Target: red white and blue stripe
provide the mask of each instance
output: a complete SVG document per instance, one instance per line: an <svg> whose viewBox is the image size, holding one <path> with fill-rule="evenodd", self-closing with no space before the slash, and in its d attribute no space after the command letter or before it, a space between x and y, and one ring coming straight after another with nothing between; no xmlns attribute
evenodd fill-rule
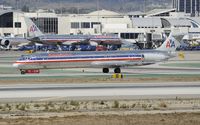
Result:
<svg viewBox="0 0 200 125"><path fill-rule="evenodd" d="M73 63L80 62L85 62L102 61L140 61L144 59L144 56L140 54L124 54L116 55L112 54L98 55L83 55L61 54L44 54L46 55L33 56L22 56L17 62L16 60L16 64L31 64L40 63L38 64L45 63L53 63L58 62L56 63L63 62L75 62Z"/></svg>

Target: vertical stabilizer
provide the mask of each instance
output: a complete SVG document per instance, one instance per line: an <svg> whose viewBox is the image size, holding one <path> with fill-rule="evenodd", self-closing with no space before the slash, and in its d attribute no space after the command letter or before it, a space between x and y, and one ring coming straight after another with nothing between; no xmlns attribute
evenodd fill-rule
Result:
<svg viewBox="0 0 200 125"><path fill-rule="evenodd" d="M172 52L176 50L176 48L180 46L180 42L182 39L184 35L181 35L173 36L171 32L169 36L169 37L165 40L163 44L158 48L155 50L165 51Z"/></svg>
<svg viewBox="0 0 200 125"><path fill-rule="evenodd" d="M43 35L43 34L39 29L33 22L30 18L25 17L25 22L27 26L28 36L29 37L37 37Z"/></svg>

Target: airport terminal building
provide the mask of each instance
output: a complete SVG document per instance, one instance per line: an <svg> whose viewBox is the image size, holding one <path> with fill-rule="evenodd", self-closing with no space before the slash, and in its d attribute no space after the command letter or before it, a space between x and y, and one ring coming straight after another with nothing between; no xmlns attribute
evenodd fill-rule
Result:
<svg viewBox="0 0 200 125"><path fill-rule="evenodd" d="M192 17L186 13L182 12L176 12L175 13L176 9L156 9L145 14L143 13L133 12L124 14L106 10L102 10L96 11L86 14L56 14L53 12L48 12L44 10L39 10L36 12L25 13L17 11L5 10L1 10L0 15L0 35L3 36L12 35L24 37L29 37L29 35L25 21L25 17L28 17L32 19L34 23L38 26L41 31L46 34L117 34L120 38L125 39L133 43L137 41L143 43L149 43L162 41L164 38L163 34L172 32L189 34L185 39L192 40L190 39L200 38L200 17Z"/></svg>
<svg viewBox="0 0 200 125"><path fill-rule="evenodd" d="M200 8L200 0L174 0L172 1L173 7L174 8L176 8L176 11L179 12L183 12L191 14L191 16L199 16Z"/></svg>

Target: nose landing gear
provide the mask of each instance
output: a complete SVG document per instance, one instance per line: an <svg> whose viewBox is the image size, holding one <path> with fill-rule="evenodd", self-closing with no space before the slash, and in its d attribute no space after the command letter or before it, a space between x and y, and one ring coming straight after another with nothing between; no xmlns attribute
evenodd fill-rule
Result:
<svg viewBox="0 0 200 125"><path fill-rule="evenodd" d="M20 71L22 75L27 74L39 74L40 72L40 70L38 69L31 69L23 70L21 69Z"/></svg>
<svg viewBox="0 0 200 125"><path fill-rule="evenodd" d="M23 76L26 72L24 70L20 70L20 71Z"/></svg>

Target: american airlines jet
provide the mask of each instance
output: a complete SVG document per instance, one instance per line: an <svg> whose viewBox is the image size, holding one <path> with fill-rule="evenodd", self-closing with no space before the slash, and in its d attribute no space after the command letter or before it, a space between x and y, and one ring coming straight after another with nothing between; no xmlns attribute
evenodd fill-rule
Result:
<svg viewBox="0 0 200 125"><path fill-rule="evenodd" d="M27 55L23 55L12 65L17 68L21 71L21 74L30 73L39 73L41 68L42 69L49 69L70 68L84 68L97 67L102 68L102 72L105 73L109 73L109 68L114 68L114 72L117 73L121 73L121 67L129 66L148 65L153 64L159 62L166 61L171 58L175 56L175 52L176 48L180 45L179 42L182 38L182 36L176 37L176 40L170 33L170 35L166 40L160 47L155 50L147 50L125 51L109 51L97 52L99 51L93 52L67 52L59 53L61 52L53 53L46 53Z"/></svg>
<svg viewBox="0 0 200 125"><path fill-rule="evenodd" d="M71 35L63 34L65 35L49 34L43 34L35 24L29 18L25 18L25 22L27 23L29 35L30 36L29 40L35 42L45 44L63 45L78 44L107 44L111 45L114 44L118 44L116 45L122 44L121 39L116 35Z"/></svg>
<svg viewBox="0 0 200 125"><path fill-rule="evenodd" d="M105 44L114 45L112 44L118 45L122 44L122 42L120 38L118 36L114 35L70 35L64 34L66 35L48 34L43 34L39 29L32 21L31 19L25 17L25 21L27 26L27 29L29 36L27 39L23 38L13 37L1 37L0 40L0 46L5 49L11 49L19 47L25 45L35 45L36 43L48 45L62 45L81 44L91 44L96 45L101 44Z"/></svg>

